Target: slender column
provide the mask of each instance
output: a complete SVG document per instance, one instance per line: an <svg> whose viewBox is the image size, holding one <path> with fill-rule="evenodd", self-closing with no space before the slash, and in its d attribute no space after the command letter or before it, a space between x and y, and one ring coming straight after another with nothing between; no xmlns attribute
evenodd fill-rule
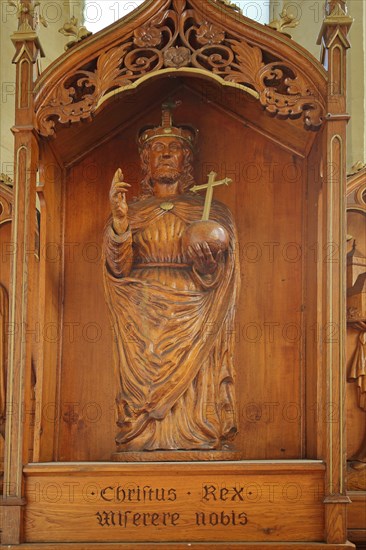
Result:
<svg viewBox="0 0 366 550"><path fill-rule="evenodd" d="M37 72L36 64L39 54L43 53L35 30L37 25L36 2L32 0L24 0L19 4L18 19L18 29L11 37L16 49L16 53L13 61L16 65L15 125L12 129L15 137L14 204L12 231L13 252L11 266L8 364L6 435L5 439L2 544L16 544L22 541L23 466L28 460L29 443L28 439L29 413L29 396L31 372L31 339L29 335L32 325L32 295L35 238L36 171L38 163L38 146L33 123L34 114L32 89Z"/></svg>
<svg viewBox="0 0 366 550"><path fill-rule="evenodd" d="M346 112L346 51L350 46L347 36L353 20L347 14L346 0L326 0L326 16L323 23L318 43L322 45L322 61L328 71L329 84L326 121L324 133L324 149L326 153L324 167L323 200L324 208L323 217L324 221L323 230L325 248L323 289L325 289L323 304L323 359L324 389L323 398L325 446L323 454L327 463L326 476L326 531L327 543L344 544L347 539L346 504L350 501L346 495L345 475L346 471L345 419L345 394L346 378L345 374L346 296L345 274L346 242L346 129L349 116Z"/></svg>

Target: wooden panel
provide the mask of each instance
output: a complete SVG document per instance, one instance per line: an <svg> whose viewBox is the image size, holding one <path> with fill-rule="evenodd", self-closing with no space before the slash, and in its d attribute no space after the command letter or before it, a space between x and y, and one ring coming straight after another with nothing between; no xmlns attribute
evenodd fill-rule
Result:
<svg viewBox="0 0 366 550"><path fill-rule="evenodd" d="M229 176L234 181L228 190L219 189L215 196L231 208L239 230L242 289L235 326L227 329L236 333L237 391L239 402L239 434L234 444L248 458L293 458L303 456L303 340L303 223L302 200L304 193L302 160L239 122L210 106L203 109L196 96L184 88L175 96L183 100L183 105L176 116L177 122L194 123L200 130L200 148L195 167L195 176L198 183L206 182L208 172L214 168L220 177ZM160 105L140 115L130 128L95 150L69 172L65 193L65 278L62 367L61 382L59 460L108 460L114 449L114 408L115 390L113 369L112 336L102 286L101 245L104 225L109 215L108 193L112 177L118 165L123 168L125 180L133 184L128 199L137 196L140 170L135 139L139 128L148 122L160 123Z"/></svg>
<svg viewBox="0 0 366 550"><path fill-rule="evenodd" d="M59 367L59 358L62 329L61 310L60 306L62 297L61 293L63 252L62 243L62 204L61 200L62 188L62 170L50 148L42 149L42 167L40 171L40 180L42 185L37 188L40 204L40 242L38 300L38 311L35 353L37 375L36 392L37 405L35 413L35 426L34 461L45 461L54 459L54 450L55 430L58 424L57 387Z"/></svg>
<svg viewBox="0 0 366 550"><path fill-rule="evenodd" d="M323 417L329 419L329 408L322 402L322 372L320 367L322 359L322 339L328 336L325 332L322 321L322 272L328 260L329 252L327 244L323 242L322 221L322 194L321 190L323 177L322 170L321 136L319 136L307 160L307 200L308 206L304 229L307 235L306 254L307 261L306 270L306 299L305 304L306 326L306 444L306 457L315 459L322 456L322 446L324 434L322 433L323 425L320 421Z"/></svg>
<svg viewBox="0 0 366 550"><path fill-rule="evenodd" d="M366 529L366 492L362 491L358 492L348 492L348 496L350 497L351 503L348 508L348 524L347 522L348 529Z"/></svg>
<svg viewBox="0 0 366 550"><path fill-rule="evenodd" d="M324 469L322 465L303 462L299 464L280 463L275 464L225 464L209 465L192 463L188 466L183 464L127 465L92 465L31 467L26 469L27 508L25 514L25 538L27 542L148 541L264 541L321 541L324 531L323 490ZM290 505L292 514L287 513Z"/></svg>
<svg viewBox="0 0 366 550"><path fill-rule="evenodd" d="M251 96L246 97L239 89L226 89L221 86L206 80L190 78L185 80L186 85L196 92L200 98L201 103L212 103L216 109L223 108L232 116L240 117L245 125L256 129L257 132L261 133L271 140L278 142L278 136L281 135L281 146L304 157L316 138L317 134L304 131L302 119L281 121L268 116L263 110L257 100Z"/></svg>

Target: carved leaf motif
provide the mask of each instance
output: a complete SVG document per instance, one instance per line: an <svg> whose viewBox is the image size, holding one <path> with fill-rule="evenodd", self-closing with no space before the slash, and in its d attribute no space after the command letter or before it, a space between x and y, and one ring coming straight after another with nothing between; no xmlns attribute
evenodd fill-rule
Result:
<svg viewBox="0 0 366 550"><path fill-rule="evenodd" d="M179 14L183 13L183 12L186 7L186 1L184 0L173 0L173 9Z"/></svg>
<svg viewBox="0 0 366 550"><path fill-rule="evenodd" d="M262 52L258 47L254 46L255 47L250 46L245 42L230 41L232 49L235 53L239 71L237 72L231 72L224 80L247 83L256 86L256 76L263 65L262 58Z"/></svg>
<svg viewBox="0 0 366 550"><path fill-rule="evenodd" d="M309 128L318 128L322 123L323 107L312 92L303 76L296 73L296 68L290 64L278 63L273 63L263 66L258 74L258 90L260 93L260 102L269 113L280 118L298 118L304 114L305 126ZM287 76L289 73L296 76L293 78Z"/></svg>
<svg viewBox="0 0 366 550"><path fill-rule="evenodd" d="M71 109L66 108L71 105L75 94L75 90L73 87L67 88L64 87L65 79L58 85L54 96L50 99L49 103L44 106L40 113L39 122L40 133L45 136L55 134L54 129L56 120L59 120L61 123L72 122L74 117L70 116L66 116L66 110L70 113ZM80 118L75 118L76 121Z"/></svg>
<svg viewBox="0 0 366 550"><path fill-rule="evenodd" d="M126 81L125 77L121 76L121 65L127 52L131 45L131 43L126 43L112 49L104 53L99 57L95 74L96 87L98 95L105 93L113 87L130 83Z"/></svg>
<svg viewBox="0 0 366 550"><path fill-rule="evenodd" d="M130 84L130 80L126 76L121 74L121 64L131 43L129 42L105 52L98 58L96 72L82 70L75 74L76 81L71 87L67 83L70 79L69 75L66 75L56 90L56 94L44 108L41 115L40 124L40 130L43 135L53 135L56 119L61 123L72 122L83 119L88 118L100 99L107 93L117 87ZM86 89L91 90L86 94ZM58 109L54 109L57 105Z"/></svg>

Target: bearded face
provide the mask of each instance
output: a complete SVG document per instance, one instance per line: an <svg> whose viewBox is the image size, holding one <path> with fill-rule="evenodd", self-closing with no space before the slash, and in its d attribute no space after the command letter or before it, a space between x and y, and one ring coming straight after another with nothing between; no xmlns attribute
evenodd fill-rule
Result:
<svg viewBox="0 0 366 550"><path fill-rule="evenodd" d="M157 182L167 184L173 184L178 181L183 171L184 165L184 150L182 142L174 137L164 137L162 138L156 138L151 145L149 157L149 166L152 183Z"/></svg>
<svg viewBox="0 0 366 550"><path fill-rule="evenodd" d="M179 193L184 193L190 189L194 184L193 171L193 152L189 145L178 138L165 136L162 138L156 138L146 143L140 152L141 165L142 169L142 179L141 181L142 197L147 197L154 194L153 188L154 182L171 184L179 180ZM168 150L164 152L164 147L167 148L167 144L169 144ZM154 145L154 152L152 149Z"/></svg>

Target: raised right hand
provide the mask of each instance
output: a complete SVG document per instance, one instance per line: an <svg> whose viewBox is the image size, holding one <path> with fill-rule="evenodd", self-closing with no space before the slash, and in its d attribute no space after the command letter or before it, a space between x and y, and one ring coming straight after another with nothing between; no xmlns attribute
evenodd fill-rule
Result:
<svg viewBox="0 0 366 550"><path fill-rule="evenodd" d="M109 195L113 220L113 229L118 234L124 233L128 227L128 207L125 195L131 185L123 181L123 175L122 170L118 168L114 176L111 186Z"/></svg>

